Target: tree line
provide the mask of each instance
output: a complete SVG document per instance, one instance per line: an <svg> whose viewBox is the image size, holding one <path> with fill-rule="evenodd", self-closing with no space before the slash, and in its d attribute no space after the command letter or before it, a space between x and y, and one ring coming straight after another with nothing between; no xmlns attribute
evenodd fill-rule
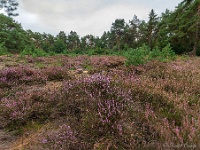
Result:
<svg viewBox="0 0 200 150"><path fill-rule="evenodd" d="M80 37L77 32L73 31L67 34L63 31L61 31L55 36L45 33L34 32L30 30L25 31L20 24L10 17L0 14L0 51L5 50L11 53L19 53L25 50L28 51L32 51L36 49L48 53L69 53L86 54L89 50L93 54L106 54L111 52L120 51L124 51L130 48L134 49L140 47L145 44L151 51L155 48L162 50L165 46L170 45L174 52L178 54L191 53L195 55L200 55L200 44L199 40L200 34L200 0L183 0L173 11L165 10L160 16L152 9L149 14L148 21L141 20L135 14L132 19L127 22L123 19L117 19L112 23L109 31L104 31L103 35L100 37L92 35L87 35ZM16 15L12 11L16 9L17 3L14 3L12 7L5 7L11 9L7 11L9 16ZM2 0L0 2L0 6L3 7L3 5ZM12 9L10 8L15 7Z"/></svg>

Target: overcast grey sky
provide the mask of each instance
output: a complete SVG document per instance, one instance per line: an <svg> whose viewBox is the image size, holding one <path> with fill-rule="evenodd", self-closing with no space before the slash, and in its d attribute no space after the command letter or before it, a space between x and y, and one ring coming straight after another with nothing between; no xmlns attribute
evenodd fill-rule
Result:
<svg viewBox="0 0 200 150"><path fill-rule="evenodd" d="M30 29L36 32L43 32L50 33L54 35L58 34L60 30L68 34L71 30L77 32L81 36L92 34L98 36L100 36L104 33L102 32L110 30L111 24L118 18L124 18L127 22L132 19L135 13L139 19L148 20L148 15L151 9L154 9L157 14L159 15L167 9L174 10L177 5L184 0L19 0L19 6L18 11L20 15L14 19L21 23L24 29Z"/></svg>

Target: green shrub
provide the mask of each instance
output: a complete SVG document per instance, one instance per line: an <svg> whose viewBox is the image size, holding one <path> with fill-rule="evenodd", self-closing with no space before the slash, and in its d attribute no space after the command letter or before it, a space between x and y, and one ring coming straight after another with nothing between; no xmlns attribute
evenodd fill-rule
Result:
<svg viewBox="0 0 200 150"><path fill-rule="evenodd" d="M149 58L150 60L159 59L161 57L162 53L158 48L156 48L152 50L149 54Z"/></svg>
<svg viewBox="0 0 200 150"><path fill-rule="evenodd" d="M47 53L44 51L40 49L36 48L36 50L35 48L32 54L33 57L40 57L47 56Z"/></svg>
<svg viewBox="0 0 200 150"><path fill-rule="evenodd" d="M157 60L163 62L168 62L175 59L176 57L175 53L171 48L169 43L167 46L166 46L161 50L160 50L157 48L156 48L151 51L150 50L148 46L144 45L143 46L136 49L128 49L123 55L127 58L126 65L138 65L146 63L153 60Z"/></svg>
<svg viewBox="0 0 200 150"><path fill-rule="evenodd" d="M27 46L26 46L22 52L19 54L23 56L26 55L31 55L33 53L34 49L33 47Z"/></svg>
<svg viewBox="0 0 200 150"><path fill-rule="evenodd" d="M0 55L5 55L9 54L8 50L7 49L2 42L1 44L0 42Z"/></svg>
<svg viewBox="0 0 200 150"><path fill-rule="evenodd" d="M124 63L127 65L138 65L146 63L148 60L149 48L145 45L142 46L142 47L135 49L130 49L124 53L124 55L127 59L128 60Z"/></svg>
<svg viewBox="0 0 200 150"><path fill-rule="evenodd" d="M47 53L44 51L40 49L36 48L32 46L26 46L25 49L19 54L23 56L24 55L29 55L33 57L40 57L47 56Z"/></svg>
<svg viewBox="0 0 200 150"><path fill-rule="evenodd" d="M72 52L68 52L68 53L77 54L83 55L85 52L84 50L80 49L76 48L78 49L73 50Z"/></svg>
<svg viewBox="0 0 200 150"><path fill-rule="evenodd" d="M85 51L85 55L86 54L90 56L95 55L109 55L113 54L113 51L106 49L98 48L94 48L96 49L88 49Z"/></svg>
<svg viewBox="0 0 200 150"><path fill-rule="evenodd" d="M59 40L56 40L52 48L51 47L51 51L55 52L56 53L62 53L66 50L66 46L64 42L62 40L58 39Z"/></svg>
<svg viewBox="0 0 200 150"><path fill-rule="evenodd" d="M171 48L170 44L166 45L161 51L157 48L153 49L149 54L149 60L158 60L162 62L168 62L175 59L175 53Z"/></svg>
<svg viewBox="0 0 200 150"><path fill-rule="evenodd" d="M168 45L163 48L161 54L162 57L160 58L162 58L161 61L166 62L171 61L169 60L174 60L176 57L175 53L172 49L169 43Z"/></svg>

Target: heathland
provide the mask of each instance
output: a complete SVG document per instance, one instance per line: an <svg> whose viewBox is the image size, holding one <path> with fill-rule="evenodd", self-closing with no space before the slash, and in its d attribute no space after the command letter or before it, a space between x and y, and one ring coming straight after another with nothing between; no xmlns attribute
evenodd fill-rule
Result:
<svg viewBox="0 0 200 150"><path fill-rule="evenodd" d="M198 148L199 140L199 129L200 125L199 108L200 94L199 90L200 82L200 59L197 57L176 57L176 59L169 62L164 62L156 60L149 61L145 64L135 66L131 65L127 66L127 58L120 56L66 56L62 55L45 57L39 57L35 58L28 56L13 55L9 56L0 56L0 119L1 136L0 149L71 149L163 149L180 147L184 149L193 147Z"/></svg>

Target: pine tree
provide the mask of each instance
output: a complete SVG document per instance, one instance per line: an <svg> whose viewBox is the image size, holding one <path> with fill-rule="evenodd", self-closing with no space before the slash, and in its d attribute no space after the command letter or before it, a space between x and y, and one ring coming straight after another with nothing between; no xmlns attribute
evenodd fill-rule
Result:
<svg viewBox="0 0 200 150"><path fill-rule="evenodd" d="M72 50L74 50L80 47L80 41L79 36L75 31L71 31L67 37L67 49Z"/></svg>
<svg viewBox="0 0 200 150"><path fill-rule="evenodd" d="M125 20L123 19L116 19L114 23L112 23L111 30L111 32L115 34L116 39L117 43L117 49L120 50L121 46L121 38L123 33L125 29Z"/></svg>
<svg viewBox="0 0 200 150"><path fill-rule="evenodd" d="M18 4L19 6L18 2L15 1L17 0L0 0L0 9L3 9L8 15L9 16L15 16L20 15L18 13L14 13L14 12L17 8Z"/></svg>
<svg viewBox="0 0 200 150"><path fill-rule="evenodd" d="M0 43L4 43L4 45L8 50L9 52L14 53L18 53L23 50L26 46L31 44L30 38L29 37L26 31L24 31L20 24L16 23L13 19L2 14L0 14Z"/></svg>
<svg viewBox="0 0 200 150"><path fill-rule="evenodd" d="M165 33L165 38L171 45L175 52L179 54L187 52L191 52L194 54L196 54L199 43L199 19L200 21L199 9L200 1L198 0L184 0L184 1L180 3L174 12L170 13L167 17L163 18L161 22L162 26L160 28L159 35L162 36L161 31L164 35ZM159 39L159 43L164 43L162 42ZM163 24L165 23L166 25Z"/></svg>
<svg viewBox="0 0 200 150"><path fill-rule="evenodd" d="M140 39L139 32L139 27L141 23L141 22L135 14L133 18L131 21L129 21L130 24L129 31L131 35L131 39L132 43L131 46L132 48L136 48L138 45L139 37Z"/></svg>
<svg viewBox="0 0 200 150"><path fill-rule="evenodd" d="M158 18L153 9L152 9L149 15L149 19L147 28L148 32L147 35L148 33L147 37L148 35L148 44L151 50L152 50L155 45L155 44L157 37L158 27L157 29L158 22Z"/></svg>

